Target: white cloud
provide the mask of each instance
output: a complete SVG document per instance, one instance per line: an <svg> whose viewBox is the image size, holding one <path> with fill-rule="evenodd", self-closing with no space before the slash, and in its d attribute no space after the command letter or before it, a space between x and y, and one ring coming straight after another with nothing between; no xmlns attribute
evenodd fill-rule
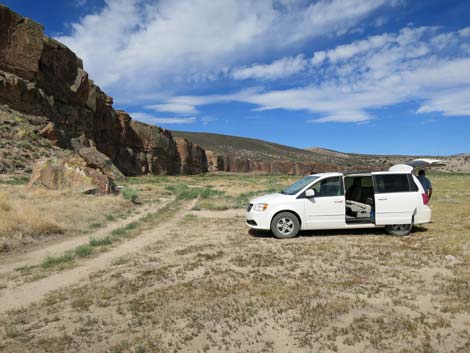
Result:
<svg viewBox="0 0 470 353"><path fill-rule="evenodd" d="M96 82L118 98L123 97L130 92L135 95L147 93L153 89L172 88L203 80L215 79L232 67L245 66L271 50L280 50L316 37L345 33L366 16L393 0L321 0L310 3L303 1L265 0L105 0L105 7L99 12L83 17L79 22L72 24L73 31L69 35L58 38L78 54L84 61L85 67Z"/></svg>
<svg viewBox="0 0 470 353"><path fill-rule="evenodd" d="M321 123L334 122L344 122L348 123L355 122L362 122L372 120L373 118L367 114L362 111L339 111L332 114L326 115L316 119L311 119L307 122Z"/></svg>
<svg viewBox="0 0 470 353"><path fill-rule="evenodd" d="M422 114L424 113L439 112L446 116L470 116L470 88L468 89L445 92L441 92L437 95L428 99L416 112Z"/></svg>
<svg viewBox="0 0 470 353"><path fill-rule="evenodd" d="M169 102L182 102L196 107L201 105L234 101L250 103L255 106L254 110L262 111L275 109L296 110L305 110L320 117L309 120L317 122L362 122L376 118L372 111L399 103L412 101L421 102L417 109L417 113L439 112L446 116L470 116L470 59L468 51L460 51L454 42L463 43L462 31L458 32L437 33L437 28L406 28L396 34L386 34L375 36L314 54L311 64L312 83L306 86L287 89L267 90L256 88L226 95L172 97ZM444 34L449 39L446 44L436 39ZM449 48L453 48L453 55L449 58ZM322 69L317 69L319 62L323 62Z"/></svg>
<svg viewBox="0 0 470 353"><path fill-rule="evenodd" d="M130 113L131 117L136 120L142 122L149 124L191 124L197 121L197 117L156 117L150 114L143 112L133 112L135 113Z"/></svg>
<svg viewBox="0 0 470 353"><path fill-rule="evenodd" d="M163 104L149 105L144 107L147 109L164 112L170 112L176 114L194 114L198 113L194 106L186 104L170 103L168 104Z"/></svg>
<svg viewBox="0 0 470 353"><path fill-rule="evenodd" d="M279 59L269 64L262 65L260 64L255 64L248 67L243 67L233 70L232 75L236 80L253 79L276 79L286 77L300 72L307 66L307 61L302 54L300 54L294 57L287 57Z"/></svg>

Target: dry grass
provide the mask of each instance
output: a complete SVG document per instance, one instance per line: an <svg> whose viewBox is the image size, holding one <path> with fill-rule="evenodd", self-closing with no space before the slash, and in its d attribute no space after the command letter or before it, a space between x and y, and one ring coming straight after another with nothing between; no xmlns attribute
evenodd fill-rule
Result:
<svg viewBox="0 0 470 353"><path fill-rule="evenodd" d="M94 223L98 228L107 222L107 217L111 214L117 215L133 207L129 202L118 196L94 196L36 189L29 190L23 185L0 185L0 248L3 252L12 250L21 245L32 243L45 239L50 235L59 234L70 236L77 234L82 234L90 230Z"/></svg>
<svg viewBox="0 0 470 353"><path fill-rule="evenodd" d="M249 235L241 217L211 218L187 216L164 237L156 230L154 243L141 252L116 259L110 267L96 273L86 282L51 294L44 300L27 308L0 315L0 351L15 352L92 352L346 352L350 353L375 352L425 353L438 352L470 352L470 237L468 218L470 203L466 189L470 176L431 176L436 196L432 201L434 223L417 228L410 237L392 237L379 230L303 232L299 238L280 241L264 234ZM247 193L256 193L291 182L286 178L239 176L209 176L188 178L148 178L137 187L145 193L167 190L167 186L184 182L190 187L205 188L211 186L236 199Z"/></svg>
<svg viewBox="0 0 470 353"><path fill-rule="evenodd" d="M42 213L35 207L31 204L11 200L6 194L0 194L0 247L8 249L13 241L21 241L32 238L32 239L49 235L63 232L63 228L54 220Z"/></svg>

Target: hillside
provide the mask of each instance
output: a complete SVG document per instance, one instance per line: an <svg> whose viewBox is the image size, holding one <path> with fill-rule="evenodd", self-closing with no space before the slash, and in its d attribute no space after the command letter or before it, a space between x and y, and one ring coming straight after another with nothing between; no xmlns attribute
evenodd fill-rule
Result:
<svg viewBox="0 0 470 353"><path fill-rule="evenodd" d="M285 159L295 161L304 161L314 159L318 159L325 160L324 155L292 147L274 143L256 139L221 134L179 131L172 131L173 136L185 138L199 145L205 149L213 151L222 154L229 154L240 158L257 159Z"/></svg>
<svg viewBox="0 0 470 353"><path fill-rule="evenodd" d="M205 149L220 155L229 155L240 159L259 160L271 161L271 160L296 162L303 163L318 163L336 165L347 168L354 167L377 166L381 163L371 158L366 162L359 158L352 162L347 155L330 155L284 145L278 144L257 139L213 133L188 132L184 131L172 131L173 136L184 138L200 146Z"/></svg>

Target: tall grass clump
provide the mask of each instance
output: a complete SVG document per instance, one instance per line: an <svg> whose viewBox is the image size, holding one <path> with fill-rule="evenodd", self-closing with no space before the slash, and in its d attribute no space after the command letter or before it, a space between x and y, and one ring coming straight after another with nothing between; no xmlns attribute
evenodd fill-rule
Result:
<svg viewBox="0 0 470 353"><path fill-rule="evenodd" d="M13 200L6 195L0 193L0 247L8 247L8 243L14 240L23 240L29 238L37 239L43 236L62 232L63 230L61 226L57 224L54 220L49 218L47 214L43 214L36 209L33 204L28 204L19 200Z"/></svg>
<svg viewBox="0 0 470 353"><path fill-rule="evenodd" d="M67 263L71 262L74 260L74 256L72 252L68 252L63 255L59 256L49 256L45 258L41 264L41 266L45 269L51 268L51 267L59 265L63 265Z"/></svg>
<svg viewBox="0 0 470 353"><path fill-rule="evenodd" d="M136 189L130 188L126 188L122 190L122 194L123 198L132 202L133 203L137 203L138 197L138 193Z"/></svg>

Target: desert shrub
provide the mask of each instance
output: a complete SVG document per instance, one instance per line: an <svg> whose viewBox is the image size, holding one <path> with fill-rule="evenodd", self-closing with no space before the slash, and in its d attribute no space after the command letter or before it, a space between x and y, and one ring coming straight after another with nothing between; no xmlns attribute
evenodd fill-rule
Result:
<svg viewBox="0 0 470 353"><path fill-rule="evenodd" d="M130 201L134 203L136 203L138 198L138 193L136 189L130 188L126 188L122 190L122 194L124 198L125 199Z"/></svg>

